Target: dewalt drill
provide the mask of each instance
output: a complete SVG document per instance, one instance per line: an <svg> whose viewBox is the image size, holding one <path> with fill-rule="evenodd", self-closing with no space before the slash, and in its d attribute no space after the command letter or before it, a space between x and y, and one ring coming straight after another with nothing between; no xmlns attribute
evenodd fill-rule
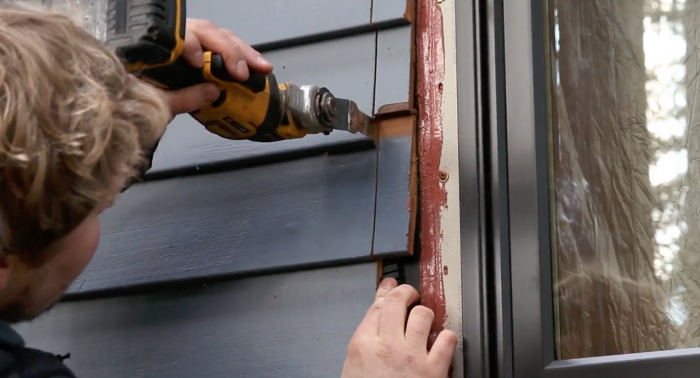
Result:
<svg viewBox="0 0 700 378"><path fill-rule="evenodd" d="M175 90L206 82L215 83L221 91L219 98L212 104L190 114L209 131L227 139L269 142L300 138L310 134L322 133L327 134L334 130L342 130L373 137L371 117L361 112L354 101L335 97L327 88L311 85L298 85L291 83L278 84L274 74L264 75L250 71L250 78L244 82L237 81L228 74L221 55L210 52L204 52L204 67L195 69L181 57L184 46L186 15L186 0L108 0L106 44L115 51L128 71L147 82L165 89Z"/></svg>

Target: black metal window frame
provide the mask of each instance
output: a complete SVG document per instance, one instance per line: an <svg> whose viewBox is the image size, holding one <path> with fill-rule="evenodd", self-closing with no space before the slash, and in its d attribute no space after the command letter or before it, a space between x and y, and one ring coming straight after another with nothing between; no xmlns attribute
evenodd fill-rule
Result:
<svg viewBox="0 0 700 378"><path fill-rule="evenodd" d="M507 228L507 193L499 185L506 177L506 168L500 166L505 160L505 150L499 150L499 145L505 143L505 134L499 133L490 124L501 124L505 121L504 92L495 90L494 84L503 68L503 48L492 48L502 45L501 19L493 18L494 9L500 9L500 2L477 0L455 1L458 126L462 284L464 356L465 376L470 378L499 377L512 369L511 349L503 347L501 340L510 340L510 287L498 283L509 278L509 261L492 252L508 247Z"/></svg>
<svg viewBox="0 0 700 378"><path fill-rule="evenodd" d="M465 376L472 378L488 377L511 378L656 378L660 377L695 378L700 375L700 348L685 349L567 360L557 360L555 356L551 243L550 238L548 121L546 59L546 0L472 0L456 2L460 186L464 352Z"/></svg>

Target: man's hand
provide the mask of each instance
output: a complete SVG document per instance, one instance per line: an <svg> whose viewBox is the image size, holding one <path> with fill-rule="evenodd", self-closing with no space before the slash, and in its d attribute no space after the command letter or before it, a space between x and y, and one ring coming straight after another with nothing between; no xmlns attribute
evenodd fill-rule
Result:
<svg viewBox="0 0 700 378"><path fill-rule="evenodd" d="M348 348L348 355L343 368L341 378L392 378L396 377L415 378L446 378L457 343L457 336L452 332L447 330L440 332L429 353L426 347L434 315L433 311L423 306L417 306L413 308L406 323L407 308L418 300L419 294L414 288L408 285L397 286L395 279L384 279L378 288L374 302L353 337Z"/></svg>
<svg viewBox="0 0 700 378"><path fill-rule="evenodd" d="M203 55L204 49L222 55L228 71L231 76L242 81L247 80L250 74L249 68L258 73L265 74L272 72L272 65L250 46L234 35L231 31L219 28L210 21L198 19L187 19L186 34L183 54L183 58L193 66L200 69L204 64ZM175 91L165 91L173 117L179 114L191 112L215 101L219 95L219 91L214 84L203 84Z"/></svg>

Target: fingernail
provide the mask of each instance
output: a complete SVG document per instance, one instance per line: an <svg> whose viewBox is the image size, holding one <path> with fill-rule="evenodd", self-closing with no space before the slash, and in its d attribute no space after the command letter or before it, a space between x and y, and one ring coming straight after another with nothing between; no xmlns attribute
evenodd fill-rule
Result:
<svg viewBox="0 0 700 378"><path fill-rule="evenodd" d="M247 64L244 60L240 60L237 64L237 70L238 74L242 77L247 77L248 75L248 68Z"/></svg>
<svg viewBox="0 0 700 378"><path fill-rule="evenodd" d="M396 285L396 281L392 278L386 278L381 282L380 286L385 289L389 289L395 287Z"/></svg>

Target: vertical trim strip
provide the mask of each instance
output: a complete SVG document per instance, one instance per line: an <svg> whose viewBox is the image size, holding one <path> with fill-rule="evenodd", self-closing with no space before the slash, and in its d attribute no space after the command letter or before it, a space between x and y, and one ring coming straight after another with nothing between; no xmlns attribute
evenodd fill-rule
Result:
<svg viewBox="0 0 700 378"><path fill-rule="evenodd" d="M456 332L460 340L454 362L453 377L463 377L462 338L462 270L460 250L460 203L458 107L456 49L456 3L462 0L417 0L416 49L417 56L416 89L419 124L418 142L420 158L420 217L421 247L419 259L421 297L423 304L433 309L436 315L431 332L432 340L444 328Z"/></svg>
<svg viewBox="0 0 700 378"><path fill-rule="evenodd" d="M441 210L447 206L447 193L444 182L447 177L439 170L443 151L442 101L443 83L445 72L445 50L443 36L443 21L442 10L435 0L417 0L417 38L416 42L417 50L417 92L419 111L420 198L421 242L420 268L421 296L423 304L435 311L435 318L431 332L432 341L442 329L447 318L443 277L442 251L441 246L443 238L441 223Z"/></svg>

